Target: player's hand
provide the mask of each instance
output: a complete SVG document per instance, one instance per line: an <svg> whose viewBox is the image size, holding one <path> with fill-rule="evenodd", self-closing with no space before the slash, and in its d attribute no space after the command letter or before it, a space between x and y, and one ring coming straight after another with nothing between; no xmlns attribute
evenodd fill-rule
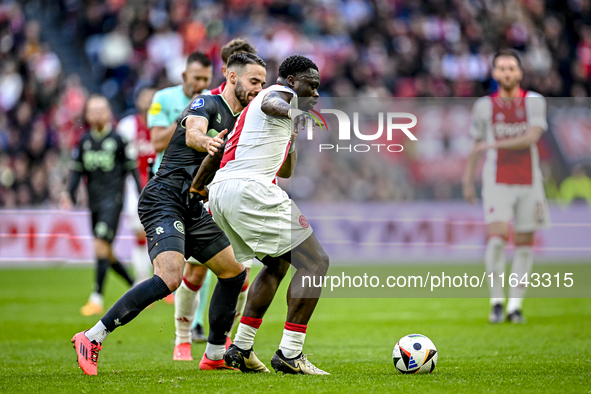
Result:
<svg viewBox="0 0 591 394"><path fill-rule="evenodd" d="M314 129L316 125L312 116L310 113L300 110L296 108L292 108L290 111L290 115L293 123L292 136L292 142L295 140L300 131L305 131L308 123L312 125L312 129Z"/></svg>
<svg viewBox="0 0 591 394"><path fill-rule="evenodd" d="M60 198L60 202L59 203L60 209L65 210L72 210L73 206L73 204L67 192L63 192Z"/></svg>
<svg viewBox="0 0 591 394"><path fill-rule="evenodd" d="M216 137L211 138L208 142L207 151L211 156L213 156L218 152L219 148L223 145L224 141L223 139L226 134L227 134L228 130L229 129L224 129L223 131L219 133Z"/></svg>
<svg viewBox="0 0 591 394"><path fill-rule="evenodd" d="M463 192L463 196L466 201L472 205L476 204L476 193L474 185L472 182L463 182L463 186L462 190Z"/></svg>

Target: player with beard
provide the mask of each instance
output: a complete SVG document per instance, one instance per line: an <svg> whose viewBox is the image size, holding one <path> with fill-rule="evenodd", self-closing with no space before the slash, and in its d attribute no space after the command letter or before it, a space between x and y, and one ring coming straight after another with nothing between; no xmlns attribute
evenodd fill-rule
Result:
<svg viewBox="0 0 591 394"><path fill-rule="evenodd" d="M514 50L502 50L494 56L492 75L499 85L498 91L475 102L472 112L473 118L470 133L475 140L474 148L469 158L462 182L464 198L474 205L476 197L473 181L474 172L481 154L487 152L482 174L482 192L485 221L487 225L488 238L485 253L485 265L488 272L494 274L490 289L491 311L489 317L490 323L501 323L505 321L504 310L504 294L500 276L505 273L505 244L509 237L510 223L514 219L514 239L515 249L511 274L518 277L519 285L509 288L509 298L507 306L507 319L513 323L523 323L522 304L526 289L522 284L522 279L529 280L533 263L533 252L532 248L534 232L549 225L549 216L536 143L547 128L545 99L538 93L523 90L520 85L523 74L520 57Z"/></svg>
<svg viewBox="0 0 591 394"><path fill-rule="evenodd" d="M126 292L93 328L87 331L76 334L72 340L76 349L79 365L86 374L93 375L97 373L98 354L106 337L118 327L126 324L152 303L166 296L181 286L190 290L191 283L187 283L183 278L185 258L193 257L202 262L217 275L218 282L213 293L209 315L210 329L206 350L200 363L200 369L226 369L223 358L227 334L231 326L236 310L237 299L246 277L244 266L236 261L228 238L205 210L198 196L190 192L190 185L203 159L209 153L214 154L223 143L223 138L228 128L232 128L236 119L242 110L262 89L266 77L265 64L256 54L234 54L229 60L228 86L222 95L199 96L183 111L175 131L166 149L160 168L141 193L138 211L147 235L149 253L154 266L154 276ZM210 137L214 133L222 132L217 136ZM186 315L192 318L193 310Z"/></svg>

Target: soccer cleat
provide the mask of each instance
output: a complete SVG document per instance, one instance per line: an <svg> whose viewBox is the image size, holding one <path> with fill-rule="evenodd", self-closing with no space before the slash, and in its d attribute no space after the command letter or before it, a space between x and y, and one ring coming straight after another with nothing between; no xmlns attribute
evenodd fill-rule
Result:
<svg viewBox="0 0 591 394"><path fill-rule="evenodd" d="M191 330L191 338L193 343L198 343L207 342L207 338L204 334L203 327L199 324L197 324L196 327Z"/></svg>
<svg viewBox="0 0 591 394"><path fill-rule="evenodd" d="M174 305L174 293L172 293L167 296L163 298L163 300L166 304L170 305Z"/></svg>
<svg viewBox="0 0 591 394"><path fill-rule="evenodd" d="M102 315L104 313L104 309L103 306L90 300L88 300L88 302L80 309L80 313L84 316Z"/></svg>
<svg viewBox="0 0 591 394"><path fill-rule="evenodd" d="M91 342L85 335L85 332L80 332L75 334L71 341L73 344L77 354L77 359L79 366L86 375L97 375L97 370L98 354L102 347L102 346L94 341Z"/></svg>
<svg viewBox="0 0 591 394"><path fill-rule="evenodd" d="M269 369L259 360L252 348L249 350L242 350L232 343L224 355L224 358L226 365L237 368L244 373L255 372L269 373Z"/></svg>
<svg viewBox="0 0 591 394"><path fill-rule="evenodd" d="M510 322L514 324L524 324L525 322L525 320L520 310L515 310L515 311L508 314L507 319Z"/></svg>
<svg viewBox="0 0 591 394"><path fill-rule="evenodd" d="M504 321L504 313L502 304L494 304L491 310L491 312L488 319L490 323L494 324L503 323Z"/></svg>
<svg viewBox="0 0 591 394"><path fill-rule="evenodd" d="M191 361L193 360L191 352L191 344L189 343L182 343L176 346L175 346L173 354L173 360L178 361Z"/></svg>
<svg viewBox="0 0 591 394"><path fill-rule="evenodd" d="M285 358L280 350L277 350L271 360L271 365L276 372L280 371L284 373L291 374L318 375L329 375L331 374L316 367L307 359L307 355L301 353L300 355L294 358L290 359Z"/></svg>
<svg viewBox="0 0 591 394"><path fill-rule="evenodd" d="M205 352L199 364L199 368L202 370L237 370L236 368L230 367L226 365L224 359L218 360L211 360L207 358L206 354Z"/></svg>

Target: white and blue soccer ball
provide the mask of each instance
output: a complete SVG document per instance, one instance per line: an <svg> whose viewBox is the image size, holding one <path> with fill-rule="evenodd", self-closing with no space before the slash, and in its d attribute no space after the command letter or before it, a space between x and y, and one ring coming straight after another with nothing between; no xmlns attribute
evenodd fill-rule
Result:
<svg viewBox="0 0 591 394"><path fill-rule="evenodd" d="M416 374L431 373L434 369L436 365L438 357L437 349L431 340L425 336L420 334L410 334L400 339L396 344L393 351L393 363L398 371L405 374Z"/></svg>

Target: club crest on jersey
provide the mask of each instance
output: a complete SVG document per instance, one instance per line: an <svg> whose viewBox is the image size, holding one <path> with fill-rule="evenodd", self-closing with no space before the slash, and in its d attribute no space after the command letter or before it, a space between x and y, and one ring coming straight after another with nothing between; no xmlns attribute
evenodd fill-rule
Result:
<svg viewBox="0 0 591 394"><path fill-rule="evenodd" d="M304 228L308 228L309 227L309 223L305 217L304 215L300 215L299 218L299 222L300 226Z"/></svg>
<svg viewBox="0 0 591 394"><path fill-rule="evenodd" d="M190 107L193 111L194 110L203 106L204 104L204 99L202 98L196 98L192 103Z"/></svg>
<svg viewBox="0 0 591 394"><path fill-rule="evenodd" d="M181 234L185 234L184 226L182 222L178 221L175 221L173 224L176 230L180 232Z"/></svg>

